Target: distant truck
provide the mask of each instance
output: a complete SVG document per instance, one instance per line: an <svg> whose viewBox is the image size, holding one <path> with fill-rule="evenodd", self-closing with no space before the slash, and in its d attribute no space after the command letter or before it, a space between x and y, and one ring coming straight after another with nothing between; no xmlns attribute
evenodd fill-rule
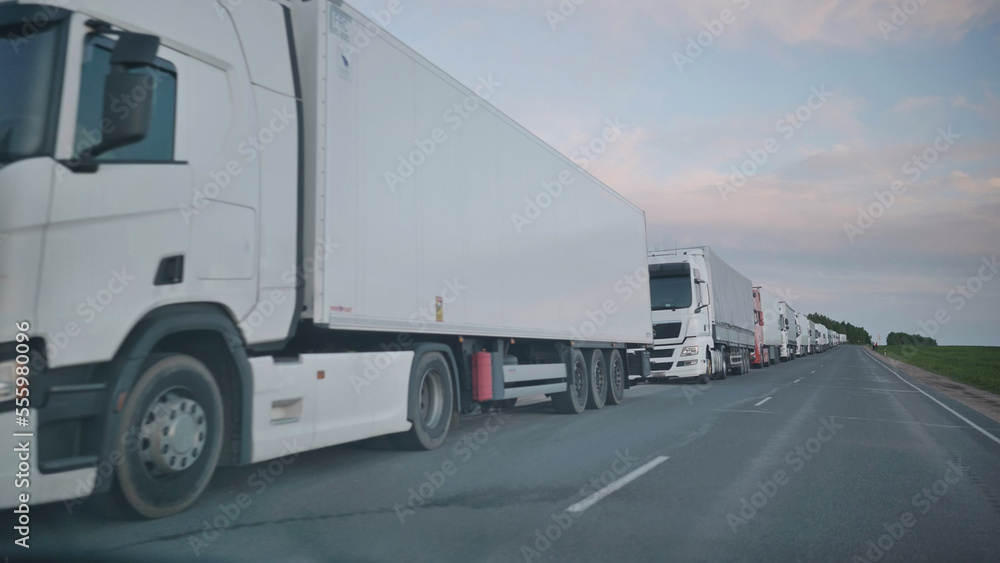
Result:
<svg viewBox="0 0 1000 563"><path fill-rule="evenodd" d="M808 353L813 354L818 353L817 344L817 338L818 334L816 328L818 325L811 320L807 320L809 331L808 330L809 340L809 348Z"/></svg>
<svg viewBox="0 0 1000 563"><path fill-rule="evenodd" d="M796 346L796 355L800 357L810 354L808 320L804 314L796 313L795 316L795 322L797 327Z"/></svg>
<svg viewBox="0 0 1000 563"><path fill-rule="evenodd" d="M779 351L779 356L781 361L788 361L793 360L796 356L798 329L796 321L796 314L793 308L785 301L778 301L779 327L781 333L781 343Z"/></svg>
<svg viewBox="0 0 1000 563"><path fill-rule="evenodd" d="M767 348L764 343L764 317L761 302L759 287L753 287L753 293L754 315L754 327L755 345L751 352L751 368L761 368L770 365L770 356Z"/></svg>
<svg viewBox="0 0 1000 563"><path fill-rule="evenodd" d="M782 335L783 329L780 302L776 296L766 289L762 288L758 288L759 294L761 298L761 304L763 316L763 334L764 338L765 352L768 356L771 364L778 363L780 356L780 351L782 343Z"/></svg>
<svg viewBox="0 0 1000 563"><path fill-rule="evenodd" d="M752 284L750 280L730 266L708 247L704 247L651 251L648 256L653 326L653 348L650 354L650 377L668 379L696 379L701 382L724 378L729 374L743 374L749 371L751 351L755 348Z"/></svg>
<svg viewBox="0 0 1000 563"><path fill-rule="evenodd" d="M819 323L815 324L816 342L816 347L818 352L825 352L829 347L829 330L823 325Z"/></svg>
<svg viewBox="0 0 1000 563"><path fill-rule="evenodd" d="M309 450L388 434L400 449L438 448L457 418L529 395L550 395L556 412L574 414L622 402L628 374L623 352L653 344L644 212L483 100L493 83L470 90L341 1L281 2L271 0L136 2L81 0L37 5L0 1L0 71L4 90L0 112L0 444L7 460L19 441L31 441L30 491L15 488L16 463L0 467L0 508L62 500L110 491L127 511L147 519L175 514L197 501L218 466L251 464ZM712 259L684 256L684 278L671 300L687 293L682 335L693 334L690 370L721 370L712 335L737 359L751 340L750 323L733 317L730 288L708 291ZM27 425L15 426L14 396L28 396L31 405L17 411ZM11 427L31 437L11 438Z"/></svg>

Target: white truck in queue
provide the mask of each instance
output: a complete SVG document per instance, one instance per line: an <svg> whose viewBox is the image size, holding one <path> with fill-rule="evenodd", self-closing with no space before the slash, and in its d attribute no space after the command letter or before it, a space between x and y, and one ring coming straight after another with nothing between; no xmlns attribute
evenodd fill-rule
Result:
<svg viewBox="0 0 1000 563"><path fill-rule="evenodd" d="M339 2L274 0L141 2L40 0L0 3L0 274L0 420L4 429L15 428L14 387L31 384L23 431L31 434L30 488L15 489L15 463L0 466L0 507L59 501L110 491L126 510L141 517L162 517L186 509L204 491L217 465L247 465L307 450L388 434L403 449L431 449L441 445L455 417L529 395L550 395L556 412L575 413L621 402L628 380L625 351L653 344L644 213L483 100L495 86L489 78L472 90L463 86L350 7ZM710 329L711 296L700 279L692 334L706 334L703 352L713 348ZM712 279L704 263L690 257L696 278ZM12 451L11 432L4 432L0 450ZM14 383L24 366L31 377Z"/></svg>
<svg viewBox="0 0 1000 563"><path fill-rule="evenodd" d="M816 323L814 328L816 337L816 348L817 352L823 352L827 350L829 346L828 335L828 329L823 324Z"/></svg>
<svg viewBox="0 0 1000 563"><path fill-rule="evenodd" d="M779 356L781 361L789 361L795 358L796 354L798 325L795 320L796 314L793 308L785 301L778 301L778 321L780 333L780 339Z"/></svg>
<svg viewBox="0 0 1000 563"><path fill-rule="evenodd" d="M767 356L769 359L769 366L778 363L780 355L779 352L781 348L783 332L779 307L780 302L776 296L766 289L762 287L757 288L760 297L763 322L763 343L767 350Z"/></svg>
<svg viewBox="0 0 1000 563"><path fill-rule="evenodd" d="M801 357L809 354L810 350L809 341L810 343L808 321L805 315L800 313L795 313L795 322L797 326L796 349L796 355Z"/></svg>
<svg viewBox="0 0 1000 563"><path fill-rule="evenodd" d="M754 346L752 283L705 246L683 249L651 251L648 256L653 328L653 347L649 354L649 376L653 378L676 379L695 379L703 383L711 379L723 379L729 374L745 374L750 370L750 352ZM630 374L639 371L630 367Z"/></svg>

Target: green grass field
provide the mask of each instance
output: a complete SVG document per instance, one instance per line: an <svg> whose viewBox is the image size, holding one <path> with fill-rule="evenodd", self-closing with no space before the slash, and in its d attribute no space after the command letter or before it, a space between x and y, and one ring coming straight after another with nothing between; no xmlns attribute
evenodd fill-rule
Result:
<svg viewBox="0 0 1000 563"><path fill-rule="evenodd" d="M936 346L906 347L894 345L892 346L880 346L877 352L880 356L886 353L889 357L972 386L1000 395L1000 347L970 346Z"/></svg>

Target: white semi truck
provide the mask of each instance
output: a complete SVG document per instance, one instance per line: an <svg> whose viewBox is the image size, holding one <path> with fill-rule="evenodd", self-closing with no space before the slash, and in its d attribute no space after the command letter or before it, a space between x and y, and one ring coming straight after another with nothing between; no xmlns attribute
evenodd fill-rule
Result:
<svg viewBox="0 0 1000 563"><path fill-rule="evenodd" d="M793 308L785 301L779 301L778 305L779 327L781 334L781 342L779 350L780 361L788 361L792 360L796 357L798 329L796 321L796 314Z"/></svg>
<svg viewBox="0 0 1000 563"><path fill-rule="evenodd" d="M817 352L825 352L829 347L829 338L828 329L823 324L816 323L815 326L816 346Z"/></svg>
<svg viewBox="0 0 1000 563"><path fill-rule="evenodd" d="M810 354L810 336L808 324L809 322L804 314L796 313L795 316L795 322L797 326L796 349L796 355L801 357Z"/></svg>
<svg viewBox="0 0 1000 563"><path fill-rule="evenodd" d="M648 256L654 341L649 360L650 377L670 379L696 379L701 382L749 372L751 351L754 346L754 307L751 281L706 247L652 251Z"/></svg>
<svg viewBox="0 0 1000 563"><path fill-rule="evenodd" d="M342 2L277 0L134 2L102 0L0 2L0 393L1 450L10 453L18 440L30 442L27 487L15 488L14 462L0 468L0 507L59 501L110 490L126 509L142 517L160 517L182 511L202 494L217 465L250 464L301 451L387 434L403 448L430 449L441 444L456 416L528 395L548 394L557 412L572 413L621 402L628 379L624 350L653 344L643 212L484 101L496 84L488 78L471 91ZM400 7L391 1L382 21Z"/></svg>
<svg viewBox="0 0 1000 563"><path fill-rule="evenodd" d="M757 287L761 300L763 323L763 343L767 350L767 355L772 365L778 363L783 340L783 330L781 308L781 302L774 294L762 287ZM783 362L786 358L780 358Z"/></svg>

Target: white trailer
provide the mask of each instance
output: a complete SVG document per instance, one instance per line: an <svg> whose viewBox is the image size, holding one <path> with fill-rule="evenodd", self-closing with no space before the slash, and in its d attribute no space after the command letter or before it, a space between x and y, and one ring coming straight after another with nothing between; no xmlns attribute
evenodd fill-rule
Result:
<svg viewBox="0 0 1000 563"><path fill-rule="evenodd" d="M31 490L14 489L13 463L0 468L0 508L14 507L21 492L35 505L113 490L129 512L148 518L177 513L196 501L218 466L254 463L301 451L387 434L403 448L428 449L442 444L454 417L534 395L549 394L557 412L574 413L621 402L629 378L623 352L652 343L644 216L640 210L487 103L491 82L468 89L340 1L141 2L47 0L35 4L0 2L0 73L6 85L0 119L0 421L14 428L13 397L31 387L23 431L32 434ZM7 432L0 449L14 448ZM25 21L45 22L26 32Z"/></svg>
<svg viewBox="0 0 1000 563"><path fill-rule="evenodd" d="M763 320L763 343L767 348L768 356L772 365L778 363L782 346L783 330L782 302L773 294L761 286L758 290L760 294ZM782 362L788 358L781 358Z"/></svg>
<svg viewBox="0 0 1000 563"><path fill-rule="evenodd" d="M810 354L810 343L808 321L804 314L796 313L795 316L795 322L797 326L796 349L796 355L801 357Z"/></svg>
<svg viewBox="0 0 1000 563"><path fill-rule="evenodd" d="M706 246L684 249L651 251L648 258L652 305L654 346L650 354L650 377L670 379L696 379L705 383L710 379L725 378L727 374L745 374L750 370L750 352L754 347L754 308L751 282Z"/></svg>
<svg viewBox="0 0 1000 563"><path fill-rule="evenodd" d="M816 323L815 325L816 347L818 352L825 352L829 347L829 340L828 329L823 324Z"/></svg>

